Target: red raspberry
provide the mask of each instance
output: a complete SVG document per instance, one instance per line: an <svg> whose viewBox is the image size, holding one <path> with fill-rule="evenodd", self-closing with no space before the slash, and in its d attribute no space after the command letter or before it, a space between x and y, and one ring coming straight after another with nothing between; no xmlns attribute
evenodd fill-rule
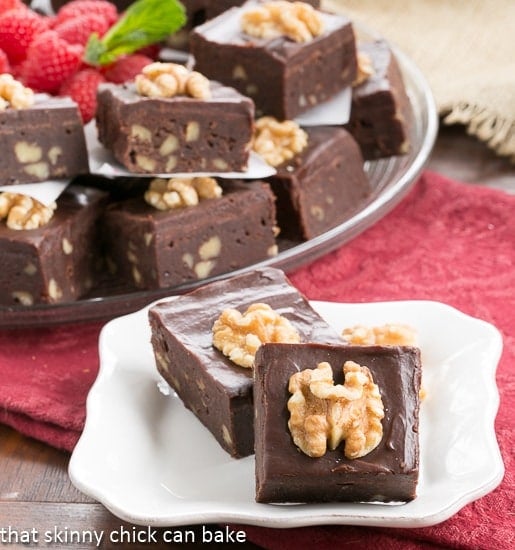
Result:
<svg viewBox="0 0 515 550"><path fill-rule="evenodd" d="M25 6L21 0L0 0L0 14L12 9L17 9Z"/></svg>
<svg viewBox="0 0 515 550"><path fill-rule="evenodd" d="M82 14L72 19L68 19L57 25L54 28L61 38L72 44L79 44L85 46L91 34L95 31L100 37L109 29L110 25L102 15L93 13Z"/></svg>
<svg viewBox="0 0 515 550"><path fill-rule="evenodd" d="M48 30L35 38L31 44L27 53L27 59L23 68L23 78L26 86L30 87L39 92L55 93L64 81L77 71L81 63L84 48L79 45L73 45L60 38L54 30Z"/></svg>
<svg viewBox="0 0 515 550"><path fill-rule="evenodd" d="M0 74L5 73L9 73L11 72L11 68L7 56L4 51L0 49Z"/></svg>
<svg viewBox="0 0 515 550"><path fill-rule="evenodd" d="M45 17L39 15L27 9L22 9L16 9L0 14L0 48L4 50L12 64L16 64L22 62L26 57L28 48L35 37L48 29L48 23Z"/></svg>
<svg viewBox="0 0 515 550"><path fill-rule="evenodd" d="M151 58L141 54L133 54L118 58L115 62L104 68L103 73L106 79L111 82L120 84L134 79L136 75L140 73L143 67L153 62Z"/></svg>
<svg viewBox="0 0 515 550"><path fill-rule="evenodd" d="M59 91L59 95L64 96L69 96L77 102L84 123L88 122L95 116L97 101L96 97L98 85L107 80L95 69L91 68L87 68L81 70L73 75L66 81L64 82Z"/></svg>
<svg viewBox="0 0 515 550"><path fill-rule="evenodd" d="M110 27L118 18L118 14L116 6L112 3L106 0L72 0L59 9L56 16L56 24L59 24L68 19L73 19L80 15L89 14L93 13L102 16Z"/></svg>

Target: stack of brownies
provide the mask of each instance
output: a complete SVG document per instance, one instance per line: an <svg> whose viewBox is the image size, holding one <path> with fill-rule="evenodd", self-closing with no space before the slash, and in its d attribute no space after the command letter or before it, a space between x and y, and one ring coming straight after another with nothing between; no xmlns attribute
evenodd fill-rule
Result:
<svg viewBox="0 0 515 550"><path fill-rule="evenodd" d="M53 217L41 227L16 229L0 220L0 251L9 267L0 277L0 304L10 306L71 301L86 295L99 279L110 277L126 290L170 288L230 272L274 257L285 246L315 238L342 223L360 209L372 191L364 169L364 160L402 154L409 148L410 106L395 59L385 41L358 47L352 23L346 17L318 10L318 2L250 2L185 2L191 25L187 44L192 57L187 65L159 62L146 66L133 83L100 85L95 128L101 145L138 183L136 194L130 185L120 194L127 179L89 174L84 134L74 103L64 99L48 99L20 110L10 105L0 112L0 132L9 138L9 149L0 162L0 185L82 176L59 197ZM301 126L294 119L323 105L346 89L352 89L351 116L346 124ZM249 168L251 156L262 158L272 169L273 176L255 176ZM4 210L9 211L14 204L8 200ZM62 168L65 161L74 165Z"/></svg>
<svg viewBox="0 0 515 550"><path fill-rule="evenodd" d="M69 99L36 95L9 75L3 73L0 77L0 132L3 149L0 159L0 185L4 189L0 194L0 255L2 266L0 273L0 304L10 306L31 306L41 303L52 303L75 300L89 291L94 282L97 259L100 254L98 222L108 195L96 189L76 184L69 185L56 201L45 202L34 198L26 184L35 184L40 192L53 182L59 185L89 172L88 157L83 126L77 105Z"/></svg>

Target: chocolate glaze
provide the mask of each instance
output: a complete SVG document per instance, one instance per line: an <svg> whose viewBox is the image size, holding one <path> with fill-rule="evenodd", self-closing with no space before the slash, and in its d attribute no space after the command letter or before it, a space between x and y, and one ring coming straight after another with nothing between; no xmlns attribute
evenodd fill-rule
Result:
<svg viewBox="0 0 515 550"><path fill-rule="evenodd" d="M239 457L252 454L254 450L253 419L254 415L252 394L253 380L253 370L237 366L212 345L212 326L223 310L231 307L243 312L252 303L265 302L282 315L289 319L301 336L302 341L341 342L341 337L311 307L305 297L293 287L282 271L272 268L263 268L238 276L212 283L170 301L159 304L150 309L149 318L152 329L152 340L158 370L175 390L186 406L193 411L231 455Z"/></svg>
<svg viewBox="0 0 515 550"><path fill-rule="evenodd" d="M418 422L421 369L419 349L414 347L301 344L265 344L258 351L255 362L255 377L254 396L256 415L255 451L256 455L256 501L261 502L408 501L415 498L419 464ZM335 384L343 383L342 365L349 359L369 368L380 391L384 406L383 437L378 447L362 458L352 460L345 458L342 445L319 458L311 458L299 450L294 444L287 425L289 417L287 407L289 378L293 373L309 368L315 368L320 361L328 361L333 368Z"/></svg>
<svg viewBox="0 0 515 550"><path fill-rule="evenodd" d="M277 217L282 237L296 241L313 238L343 222L359 207L371 192L370 184L363 167L363 160L359 147L351 135L342 128L330 127L312 127L304 129L308 135L308 145L301 153L277 167L277 174L267 179L277 197Z"/></svg>
<svg viewBox="0 0 515 550"><path fill-rule="evenodd" d="M320 12L325 26L324 33L308 42L299 43L284 37L261 39L242 33L240 20L243 12L250 7L255 7L260 2L250 1L239 7L230 9L193 30L190 39L190 47L195 60L195 68L210 78L231 86L250 96L255 101L258 114L272 115L280 119L289 119L330 98L353 81L356 74L356 57L354 31L350 20L343 16Z"/></svg>
<svg viewBox="0 0 515 550"><path fill-rule="evenodd" d="M254 117L254 105L251 99L245 97L233 89L211 81L211 98L203 100L182 96L167 98L154 98L141 96L136 92L134 84L102 84L97 93L98 104L96 116L99 141L130 171L136 173L223 172L243 171L247 168ZM158 150L169 135L175 136L178 140L177 149L163 156ZM151 137L149 142L131 134L131 128L134 124L149 130ZM191 122L197 122L199 131L197 139L188 141L185 130ZM137 155L142 155L155 161L154 169L148 170L137 163ZM175 158L176 163L170 168L169 163L170 155ZM226 163L225 168L217 164L220 160Z"/></svg>

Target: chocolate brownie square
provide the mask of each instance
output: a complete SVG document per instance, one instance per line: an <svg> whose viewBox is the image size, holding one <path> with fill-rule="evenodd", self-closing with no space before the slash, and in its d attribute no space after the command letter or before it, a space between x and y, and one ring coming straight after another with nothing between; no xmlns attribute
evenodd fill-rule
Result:
<svg viewBox="0 0 515 550"><path fill-rule="evenodd" d="M407 94L402 74L395 56L387 42L383 40L360 44L358 48L360 53L366 55L371 62L372 74L360 84L353 87L350 119L347 127L359 144L365 159L375 159L404 154L408 152L410 145L410 134L413 114L409 98Z"/></svg>
<svg viewBox="0 0 515 550"><path fill-rule="evenodd" d="M255 404L256 500L260 502L323 502L340 501L363 502L406 502L415 498L419 467L419 397L421 370L419 349L414 347L301 344L264 344L257 352L255 362L254 400ZM379 391L384 406L383 433L378 445L367 454L359 458L347 458L341 445L314 458L301 451L294 442L288 426L290 415L287 403L290 397L289 382L291 376L306 369L315 369L320 362L328 362L332 368L334 384L344 384L342 367L347 360L368 368Z"/></svg>
<svg viewBox="0 0 515 550"><path fill-rule="evenodd" d="M241 172L247 169L253 127L254 103L233 89L210 81L210 98L203 99L182 95L170 97L151 97L140 95L133 83L120 85L114 84L102 84L97 93L98 103L96 118L99 141L113 154L115 158L132 173L162 174L202 172L218 173L223 172Z"/></svg>
<svg viewBox="0 0 515 550"><path fill-rule="evenodd" d="M223 192L220 198L202 200L196 205L162 211L151 206L140 196L112 203L106 210L103 220L106 252L109 265L116 276L134 287L145 289L167 288L236 270L277 255L276 238L275 199L268 185L262 181L244 182L240 180L218 180Z"/></svg>
<svg viewBox="0 0 515 550"><path fill-rule="evenodd" d="M89 173L88 156L83 125L77 104L68 98L49 97L40 94L35 96L35 103L29 107L18 109L9 107L0 111L0 139L2 143L2 153L0 157L0 185L32 183L54 179L70 179L80 174Z"/></svg>
<svg viewBox="0 0 515 550"><path fill-rule="evenodd" d="M351 135L344 128L330 127L305 128L308 137L305 149L300 153L276 167L277 171L276 175L267 178L277 199L277 214L281 237L295 241L301 241L311 239L335 227L346 220L360 207L371 192L371 187L364 169L364 163L359 147Z"/></svg>
<svg viewBox="0 0 515 550"><path fill-rule="evenodd" d="M98 221L107 201L107 194L99 190L72 183L57 200L57 207L53 216L47 224L36 229L10 229L4 221L0 221L0 252L3 267L0 271L0 304L8 306L22 305L27 306L44 303L57 303L75 300L83 295L91 288L97 271L100 252L98 245Z"/></svg>
<svg viewBox="0 0 515 550"><path fill-rule="evenodd" d="M300 335L302 341L341 342L339 334L316 313L302 294L294 288L282 271L274 268L260 268L244 274L208 284L187 294L157 305L150 309L149 316L152 333L152 343L158 370L182 400L187 408L193 411L226 451L235 457L243 457L254 453L254 437L253 374L252 369L239 366L213 346L212 326L225 308L235 308L242 312L254 303L265 303L287 319Z"/></svg>
<svg viewBox="0 0 515 550"><path fill-rule="evenodd" d="M270 115L282 120L290 119L329 99L353 82L356 75L356 51L354 31L350 20L343 16L317 10L323 25L323 33L305 42L298 42L286 36L276 36L268 38L258 38L243 31L241 20L246 11L269 3L250 1L241 6L230 9L193 30L190 37L190 48L195 60L195 68L207 76L237 89L255 100L257 115Z"/></svg>

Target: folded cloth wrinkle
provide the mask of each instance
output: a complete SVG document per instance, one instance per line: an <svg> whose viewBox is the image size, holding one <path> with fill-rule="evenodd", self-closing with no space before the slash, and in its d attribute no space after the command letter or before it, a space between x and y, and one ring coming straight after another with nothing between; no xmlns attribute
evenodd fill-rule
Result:
<svg viewBox="0 0 515 550"><path fill-rule="evenodd" d="M36 437L52 445L69 450L73 448L84 425L86 396L98 372L98 357L97 344L99 332L103 323L61 325L54 328L21 329L0 331L0 371L1 377L0 404L1 416L4 422L31 436ZM63 437L67 429L70 433L70 437Z"/></svg>
<svg viewBox="0 0 515 550"><path fill-rule="evenodd" d="M515 394L514 374L515 356L515 197L502 191L452 181L438 174L426 171L405 198L388 215L350 242L308 265L289 273L291 280L309 299L348 302L364 302L419 299L441 301L497 326L503 336L504 348L496 376L500 394L500 405L495 427L506 470L505 478L496 490L465 507L446 522L430 527L413 529L389 529L347 526L320 526L290 529L272 529L246 525L247 539L269 549L312 548L315 540L317 549L378 547L387 549L459 548L473 550L507 550L515 547L515 493L514 436ZM85 420L86 397L98 371L98 335L104 323L98 322L39 329L0 331L0 420L25 434L71 452L79 437Z"/></svg>

